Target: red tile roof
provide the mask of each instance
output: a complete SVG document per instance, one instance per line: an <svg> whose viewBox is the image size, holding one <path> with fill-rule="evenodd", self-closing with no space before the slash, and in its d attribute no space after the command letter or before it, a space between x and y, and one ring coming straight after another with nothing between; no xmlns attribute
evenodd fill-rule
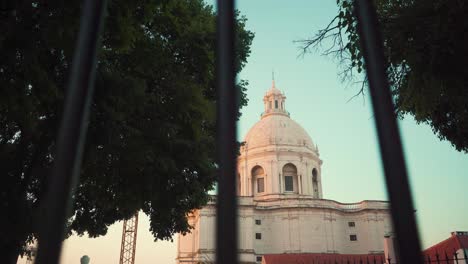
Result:
<svg viewBox="0 0 468 264"><path fill-rule="evenodd" d="M423 251L423 253L425 260L431 259L432 260L437 260L437 254L440 260L445 260L446 256L453 260L454 254L457 250L462 249L468 249L468 234L465 232L453 232L451 237L435 245L430 247ZM439 263L448 263L450 262L442 261ZM465 256L457 256L459 259Z"/></svg>
<svg viewBox="0 0 468 264"><path fill-rule="evenodd" d="M263 256L262 264L308 264L331 263L335 263L335 261L339 263L347 263L348 259L350 263L360 263L361 259L363 263L373 263L375 257L377 262L381 263L384 259L384 254L336 254L314 253L304 253L302 254L267 254Z"/></svg>

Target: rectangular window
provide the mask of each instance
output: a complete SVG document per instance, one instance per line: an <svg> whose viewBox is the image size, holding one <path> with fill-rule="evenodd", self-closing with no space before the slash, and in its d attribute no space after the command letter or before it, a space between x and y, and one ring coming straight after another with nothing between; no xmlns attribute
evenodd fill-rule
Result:
<svg viewBox="0 0 468 264"><path fill-rule="evenodd" d="M261 262L262 260L262 256L256 256L256 260L257 262Z"/></svg>
<svg viewBox="0 0 468 264"><path fill-rule="evenodd" d="M261 240L262 238L262 234L260 233L256 233L255 236L256 239Z"/></svg>
<svg viewBox="0 0 468 264"><path fill-rule="evenodd" d="M350 241L357 241L357 235L350 235Z"/></svg>
<svg viewBox="0 0 468 264"><path fill-rule="evenodd" d="M292 191L290 192L294 191L293 188L293 176L286 176L284 177L285 181L285 191Z"/></svg>
<svg viewBox="0 0 468 264"><path fill-rule="evenodd" d="M257 181L257 192L260 193L264 192L264 178L258 178Z"/></svg>
<svg viewBox="0 0 468 264"><path fill-rule="evenodd" d="M275 100L275 109L278 109L278 102L279 101Z"/></svg>
<svg viewBox="0 0 468 264"><path fill-rule="evenodd" d="M351 227L355 227L355 222L348 222L348 226Z"/></svg>
<svg viewBox="0 0 468 264"><path fill-rule="evenodd" d="M255 219L255 224L257 225L261 225L261 220L257 219L256 221Z"/></svg>

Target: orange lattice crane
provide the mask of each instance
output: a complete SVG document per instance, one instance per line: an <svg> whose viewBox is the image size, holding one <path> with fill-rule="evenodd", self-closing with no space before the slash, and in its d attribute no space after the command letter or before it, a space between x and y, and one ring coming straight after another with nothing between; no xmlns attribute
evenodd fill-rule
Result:
<svg viewBox="0 0 468 264"><path fill-rule="evenodd" d="M123 227L121 247L120 256L120 260L119 264L134 264L135 262L136 241L137 239L138 215L138 211L137 213L129 219L124 220Z"/></svg>

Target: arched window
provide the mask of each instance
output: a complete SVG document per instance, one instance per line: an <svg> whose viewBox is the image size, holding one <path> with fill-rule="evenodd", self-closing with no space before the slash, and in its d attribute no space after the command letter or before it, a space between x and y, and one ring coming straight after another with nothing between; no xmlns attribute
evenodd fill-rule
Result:
<svg viewBox="0 0 468 264"><path fill-rule="evenodd" d="M252 170L251 172L252 176L252 194L254 195L265 192L265 174L263 168L260 166L255 166Z"/></svg>
<svg viewBox="0 0 468 264"><path fill-rule="evenodd" d="M297 168L293 164L289 163L283 167L284 189L285 192L293 192L297 193L298 191L298 185Z"/></svg>
<svg viewBox="0 0 468 264"><path fill-rule="evenodd" d="M319 198L318 181L318 173L316 168L313 168L312 173L312 177L313 193L313 197L315 198Z"/></svg>

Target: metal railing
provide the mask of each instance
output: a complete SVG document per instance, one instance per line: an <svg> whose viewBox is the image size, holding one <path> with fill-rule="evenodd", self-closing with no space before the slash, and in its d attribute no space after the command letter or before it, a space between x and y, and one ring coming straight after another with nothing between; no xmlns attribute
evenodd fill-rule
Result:
<svg viewBox="0 0 468 264"><path fill-rule="evenodd" d="M391 258L386 258L382 255L383 256L374 256L347 257L343 257L337 256L334 258L327 256L318 256L307 261L307 263L318 264L396 264L407 263L409 262L398 261ZM427 264L464 264L468 263L468 258L465 253L464 256L459 256L459 254L455 253L451 255L445 252L438 255L432 257L428 256L425 257L421 256L424 260L422 263ZM287 263L301 264L305 263L302 259L297 261L290 261Z"/></svg>
<svg viewBox="0 0 468 264"><path fill-rule="evenodd" d="M461 255L457 252L452 253L454 254L447 254L447 252L439 253L431 257L430 255L424 257L424 264L429 264L433 263L438 264L468 264L468 256L467 254L464 250L462 253L461 251ZM399 263L395 262L393 262L397 264Z"/></svg>
<svg viewBox="0 0 468 264"><path fill-rule="evenodd" d="M58 263L67 218L69 214L73 190L76 186L80 168L83 144L86 132L86 122L93 92L97 45L105 8L105 0L86 0L81 19L80 31L67 90L64 112L58 136L57 158L54 162L51 181L49 185L46 203L40 226L38 255L36 263ZM392 218L397 236L399 263L423 263L409 184L399 134L387 79L385 72L381 38L374 9L369 0L355 0L355 6L360 37L362 44L379 140L381 156L384 166L386 184L391 204ZM235 183L236 145L236 114L238 109L237 94L235 90L234 52L234 0L218 0L217 41L218 141L219 183L218 188L219 192L217 207L217 250L216 259L217 263L232 264L238 263L237 256L237 230L236 221L237 211Z"/></svg>

